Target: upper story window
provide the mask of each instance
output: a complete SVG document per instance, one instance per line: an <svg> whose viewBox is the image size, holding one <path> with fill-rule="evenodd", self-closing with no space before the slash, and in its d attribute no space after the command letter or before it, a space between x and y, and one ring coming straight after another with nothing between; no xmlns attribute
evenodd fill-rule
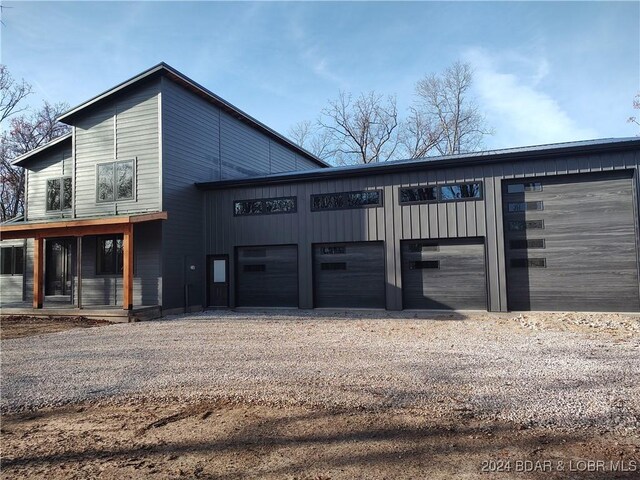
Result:
<svg viewBox="0 0 640 480"><path fill-rule="evenodd" d="M314 211L326 210L347 209L362 208L382 206L382 192L379 190L372 190L370 191L361 191L311 195L311 210Z"/></svg>
<svg viewBox="0 0 640 480"><path fill-rule="evenodd" d="M72 207L72 177L59 177L61 178L48 179L46 186L46 211L59 211L69 209Z"/></svg>
<svg viewBox="0 0 640 480"><path fill-rule="evenodd" d="M0 248L0 274L7 275L22 275L24 270L24 247L20 246L12 246L10 247L4 247Z"/></svg>
<svg viewBox="0 0 640 480"><path fill-rule="evenodd" d="M97 165L96 180L96 198L98 202L110 202L134 199L134 160L125 160L99 164Z"/></svg>
<svg viewBox="0 0 640 480"><path fill-rule="evenodd" d="M296 213L297 205L296 197L283 197L279 198L247 200L234 201L234 215L238 216L267 214L286 213Z"/></svg>

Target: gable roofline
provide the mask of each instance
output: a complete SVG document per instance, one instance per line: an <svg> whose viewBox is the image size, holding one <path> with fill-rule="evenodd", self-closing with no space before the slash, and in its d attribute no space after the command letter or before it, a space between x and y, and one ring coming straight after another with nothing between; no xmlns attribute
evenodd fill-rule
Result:
<svg viewBox="0 0 640 480"><path fill-rule="evenodd" d="M525 161L556 157L560 155L581 155L605 152L640 150L640 138L635 137L589 140L503 149L444 156L392 161L363 165L354 165L306 171L290 172L265 176L196 183L197 188L203 190L215 190L229 188L314 181L335 178L348 178L352 177L414 171L482 165L496 163Z"/></svg>
<svg viewBox="0 0 640 480"><path fill-rule="evenodd" d="M12 165L17 166L23 166L27 161L32 159L44 153L57 146L59 146L67 142L71 142L72 136L72 132L68 132L70 133L65 134L50 141L45 144L40 146L33 150L27 152L23 154L15 159L11 161Z"/></svg>
<svg viewBox="0 0 640 480"><path fill-rule="evenodd" d="M99 103L116 94L155 77L164 76L186 89L191 91L253 128L260 131L282 145L294 150L303 157L315 163L320 167L329 167L330 165L248 114L220 97L164 62L162 62L94 97L62 114L57 120L71 125L82 111Z"/></svg>

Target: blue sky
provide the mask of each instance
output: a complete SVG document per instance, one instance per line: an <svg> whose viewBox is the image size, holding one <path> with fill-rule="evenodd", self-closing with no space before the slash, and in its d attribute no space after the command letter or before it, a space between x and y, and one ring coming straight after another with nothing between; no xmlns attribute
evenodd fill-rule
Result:
<svg viewBox="0 0 640 480"><path fill-rule="evenodd" d="M414 83L427 73L438 72L456 60L470 62L475 70L475 96L495 134L484 141L487 149L594 138L633 136L638 130L625 121L632 114L631 99L640 89L640 2L412 2L300 3L198 2L3 2L4 9L0 54L14 76L25 78L37 90L28 103L36 106L43 99L76 105L163 60L266 124L284 134L297 121L315 118L328 99L335 97L340 89L355 92L373 90L397 95L401 111L412 101Z"/></svg>

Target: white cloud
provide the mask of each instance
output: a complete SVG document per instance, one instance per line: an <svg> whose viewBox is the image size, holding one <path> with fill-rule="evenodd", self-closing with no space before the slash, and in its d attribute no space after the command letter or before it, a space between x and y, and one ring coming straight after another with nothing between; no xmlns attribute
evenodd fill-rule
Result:
<svg viewBox="0 0 640 480"><path fill-rule="evenodd" d="M526 56L511 52L498 55L493 55L483 49L474 48L466 51L463 58L474 67L474 80L477 91L480 109L486 114L488 123L494 127L496 134L488 141L496 148L552 143L597 138L598 134L597 130L579 125L554 97L541 85L546 77L553 73L549 63L544 57Z"/></svg>

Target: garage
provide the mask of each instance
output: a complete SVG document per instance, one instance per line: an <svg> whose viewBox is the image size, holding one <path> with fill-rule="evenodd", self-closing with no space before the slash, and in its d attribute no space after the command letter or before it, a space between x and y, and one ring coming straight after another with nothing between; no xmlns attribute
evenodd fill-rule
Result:
<svg viewBox="0 0 640 480"><path fill-rule="evenodd" d="M321 308L385 308L385 272L384 251L383 242L363 242L361 243L341 243L319 244L314 245L313 250L314 263L313 267L315 306Z"/></svg>
<svg viewBox="0 0 640 480"><path fill-rule="evenodd" d="M632 177L631 171L533 178L503 182L503 209L509 310L523 310L634 311L640 310L636 235Z"/></svg>
<svg viewBox="0 0 640 480"><path fill-rule="evenodd" d="M236 252L236 269L237 297L236 304L240 306L261 307L298 307L298 286L297 245L283 245L281 246L265 246L237 247Z"/></svg>
<svg viewBox="0 0 640 480"><path fill-rule="evenodd" d="M485 253L483 238L459 238L457 239L423 240L410 240L401 242L403 306L406 309L444 309L483 310L487 308Z"/></svg>

